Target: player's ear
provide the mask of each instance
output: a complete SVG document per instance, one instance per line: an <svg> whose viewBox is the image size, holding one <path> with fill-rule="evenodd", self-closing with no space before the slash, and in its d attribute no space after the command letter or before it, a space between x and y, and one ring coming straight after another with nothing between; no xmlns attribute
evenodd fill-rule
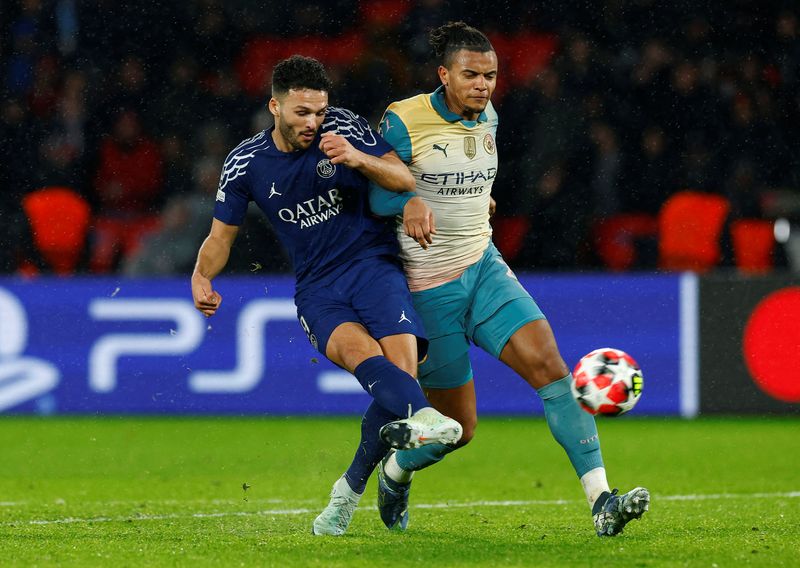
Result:
<svg viewBox="0 0 800 568"><path fill-rule="evenodd" d="M449 82L449 74L448 69L444 66L440 64L437 71L441 82L444 86L448 86Z"/></svg>
<svg viewBox="0 0 800 568"><path fill-rule="evenodd" d="M279 114L279 103L277 99L273 97L269 100L267 107L272 115L277 117Z"/></svg>

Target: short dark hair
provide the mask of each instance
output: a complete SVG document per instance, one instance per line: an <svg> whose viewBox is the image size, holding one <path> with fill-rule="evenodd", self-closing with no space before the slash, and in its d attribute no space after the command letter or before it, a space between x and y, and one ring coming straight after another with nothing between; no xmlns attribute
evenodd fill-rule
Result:
<svg viewBox="0 0 800 568"><path fill-rule="evenodd" d="M274 67L272 75L272 96L286 95L290 89L308 89L329 92L332 84L323 65L316 59L295 54L288 58L281 61Z"/></svg>
<svg viewBox="0 0 800 568"><path fill-rule="evenodd" d="M429 37L430 42L438 59L446 66L451 65L453 54L463 49L482 53L495 51L489 40L482 32L462 21L450 22L431 31Z"/></svg>

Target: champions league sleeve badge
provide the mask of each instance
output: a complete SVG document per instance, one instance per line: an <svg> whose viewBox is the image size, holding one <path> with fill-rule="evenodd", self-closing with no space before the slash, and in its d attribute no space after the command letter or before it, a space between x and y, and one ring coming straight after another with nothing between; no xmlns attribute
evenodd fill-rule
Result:
<svg viewBox="0 0 800 568"><path fill-rule="evenodd" d="M473 136L464 136L464 152L466 156L470 159L474 158L476 154L476 138Z"/></svg>

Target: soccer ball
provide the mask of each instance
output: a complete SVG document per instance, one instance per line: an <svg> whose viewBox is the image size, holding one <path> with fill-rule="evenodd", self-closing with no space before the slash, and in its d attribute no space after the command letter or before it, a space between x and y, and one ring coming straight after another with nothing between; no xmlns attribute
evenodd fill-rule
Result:
<svg viewBox="0 0 800 568"><path fill-rule="evenodd" d="M617 416L627 412L633 408L641 396L643 385L643 378L641 370L635 360L622 350L611 348L601 348L593 351L581 358L573 372L574 381L571 386L573 395L583 409L593 415Z"/></svg>

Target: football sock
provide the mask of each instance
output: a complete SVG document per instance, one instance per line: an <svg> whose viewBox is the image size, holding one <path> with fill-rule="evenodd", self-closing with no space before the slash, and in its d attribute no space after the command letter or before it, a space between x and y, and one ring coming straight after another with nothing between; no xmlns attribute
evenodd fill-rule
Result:
<svg viewBox="0 0 800 568"><path fill-rule="evenodd" d="M345 479L352 490L360 494L364 492L367 481L377 465L390 448L380 439L379 432L380 428L387 423L396 420L397 416L387 411L375 401L372 401L363 416L361 426L361 440L352 462L344 475Z"/></svg>
<svg viewBox="0 0 800 568"><path fill-rule="evenodd" d="M395 453L393 457L399 467L407 472L411 472L423 469L440 461L449 453L457 449L443 444L435 443L413 449L407 450L402 450ZM397 479L392 476L395 481L402 481L401 479Z"/></svg>
<svg viewBox="0 0 800 568"><path fill-rule="evenodd" d="M405 418L423 408L431 406L425 397L423 392L416 379L393 364L385 356L375 356L365 360L355 368L354 375L365 390L387 411L398 417Z"/></svg>
<svg viewBox="0 0 800 568"><path fill-rule="evenodd" d="M403 469L397 462L397 451L390 454L383 466L383 471L386 477L393 481L397 482L399 484L406 484L410 482L413 476L414 472Z"/></svg>
<svg viewBox="0 0 800 568"><path fill-rule="evenodd" d="M546 420L553 436L556 440L565 450L579 478L584 476L588 472L597 468L603 468L603 463L598 434L594 418L582 409L572 395L571 390L572 375L570 374L537 390L543 401Z"/></svg>
<svg viewBox="0 0 800 568"><path fill-rule="evenodd" d="M589 471L583 475L580 479L583 488L590 508L592 508L602 494L610 491L606 476L605 468L599 467Z"/></svg>

